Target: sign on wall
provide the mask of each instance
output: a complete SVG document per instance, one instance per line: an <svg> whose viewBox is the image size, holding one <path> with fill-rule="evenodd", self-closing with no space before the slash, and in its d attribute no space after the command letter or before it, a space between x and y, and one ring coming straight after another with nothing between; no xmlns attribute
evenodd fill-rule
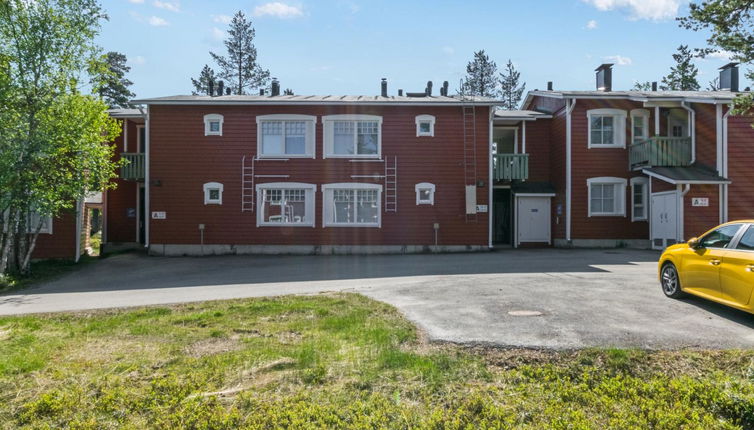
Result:
<svg viewBox="0 0 754 430"><path fill-rule="evenodd" d="M477 205L476 208L477 213L484 213L488 212L488 205Z"/></svg>
<svg viewBox="0 0 754 430"><path fill-rule="evenodd" d="M130 218L135 218L136 216L136 209L134 208L127 208L127 217Z"/></svg>
<svg viewBox="0 0 754 430"><path fill-rule="evenodd" d="M162 211L153 211L152 214L152 219L166 219L166 212Z"/></svg>
<svg viewBox="0 0 754 430"><path fill-rule="evenodd" d="M692 198L692 206L695 207L708 207L709 205L709 198L695 197L696 198Z"/></svg>

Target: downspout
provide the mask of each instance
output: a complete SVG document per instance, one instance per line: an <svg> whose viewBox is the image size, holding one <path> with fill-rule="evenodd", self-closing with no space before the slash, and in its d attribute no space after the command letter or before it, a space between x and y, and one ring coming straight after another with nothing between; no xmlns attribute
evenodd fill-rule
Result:
<svg viewBox="0 0 754 430"><path fill-rule="evenodd" d="M659 106L655 106L655 136L660 136L660 108Z"/></svg>
<svg viewBox="0 0 754 430"><path fill-rule="evenodd" d="M526 121L522 121L522 149L521 153L524 154L526 154Z"/></svg>
<svg viewBox="0 0 754 430"><path fill-rule="evenodd" d="M572 193L571 189L572 185L572 139L571 134L572 124L571 115L576 103L576 99L566 100L566 240L570 245L571 241L571 205Z"/></svg>
<svg viewBox="0 0 754 430"><path fill-rule="evenodd" d="M688 111L689 132L691 139L691 159L690 164L694 164L696 160L696 146L695 123L695 111L690 107L688 103L684 101L681 105L684 109Z"/></svg>
<svg viewBox="0 0 754 430"><path fill-rule="evenodd" d="M150 141L150 107L148 104L145 116L145 188L144 211L145 239L144 247L148 250L150 242L150 222L151 218L150 203L150 152L151 148Z"/></svg>
<svg viewBox="0 0 754 430"><path fill-rule="evenodd" d="M732 107L729 105L727 110L722 119L722 132L723 136L722 153L722 176L727 179L728 177L728 118L732 111ZM722 200L724 201L723 210L723 223L728 221L728 198L729 184L722 184L723 190Z"/></svg>
<svg viewBox="0 0 754 430"><path fill-rule="evenodd" d="M716 108L716 169L718 174L722 176L723 168L723 154L722 156L723 148L723 118L722 110L723 106L717 103ZM725 215L723 194L724 194L723 184L718 185L719 205L719 222L720 224L724 223Z"/></svg>
<svg viewBox="0 0 754 430"><path fill-rule="evenodd" d="M493 188L494 183L493 174L493 151L492 151L494 119L494 107L489 107L489 116L488 157L488 236L488 248L493 249Z"/></svg>
<svg viewBox="0 0 754 430"><path fill-rule="evenodd" d="M81 249L82 220L83 215L84 199L82 198L77 202L76 219L76 230L75 236L76 240L75 245L75 255L74 262L78 263L80 259Z"/></svg>

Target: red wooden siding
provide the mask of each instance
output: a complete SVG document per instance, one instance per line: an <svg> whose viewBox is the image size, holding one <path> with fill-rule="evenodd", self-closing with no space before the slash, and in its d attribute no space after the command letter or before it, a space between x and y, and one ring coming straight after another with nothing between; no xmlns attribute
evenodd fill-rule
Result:
<svg viewBox="0 0 754 430"><path fill-rule="evenodd" d="M751 117L736 117L730 116L728 120L728 178L733 182L729 185L728 198L728 219L733 220L754 218L754 131Z"/></svg>
<svg viewBox="0 0 754 430"><path fill-rule="evenodd" d="M136 241L136 217L128 217L129 208L137 209L137 183L133 181L125 181L117 178L112 181L116 184L116 188L107 192L105 203L107 207L106 214L107 236L105 240L109 243L124 243ZM128 121L128 152L137 152L137 127L133 121ZM120 160L120 154L124 152L124 142L125 134L123 133L114 140L116 146L114 160Z"/></svg>
<svg viewBox="0 0 754 430"><path fill-rule="evenodd" d="M76 222L75 211L63 213L60 217L53 219L53 234L39 234L33 254L33 259L74 259L76 256Z"/></svg>
<svg viewBox="0 0 754 430"><path fill-rule="evenodd" d="M684 197L683 201L684 211L684 231L683 229L684 240L688 240L692 237L696 237L719 224L719 185L692 185L689 191ZM705 207L692 207L692 199L696 197L709 198L709 206Z"/></svg>
<svg viewBox="0 0 754 430"><path fill-rule="evenodd" d="M717 158L716 154L717 150L716 112L715 105L703 104L694 104L693 107L695 111L696 123L696 163L700 164L712 169L716 169Z"/></svg>
<svg viewBox="0 0 754 430"><path fill-rule="evenodd" d="M548 119L542 119L534 121L526 122L526 152L530 154L529 161L529 181L540 182L546 182L550 181L550 137L552 120Z"/></svg>

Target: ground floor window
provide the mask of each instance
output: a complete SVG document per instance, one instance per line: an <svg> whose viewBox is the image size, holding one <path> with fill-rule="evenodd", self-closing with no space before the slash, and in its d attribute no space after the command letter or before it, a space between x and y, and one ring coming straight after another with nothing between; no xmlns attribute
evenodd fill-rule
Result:
<svg viewBox="0 0 754 430"><path fill-rule="evenodd" d="M625 216L625 197L626 179L613 177L599 177L587 179L589 206L589 216Z"/></svg>
<svg viewBox="0 0 754 430"><path fill-rule="evenodd" d="M40 216L37 212L32 211L29 215L27 226L27 230L31 233L35 233L37 228L40 228L39 233L42 234L52 234L52 217L48 216Z"/></svg>
<svg viewBox="0 0 754 430"><path fill-rule="evenodd" d="M646 221L648 218L648 178L642 177L636 177L631 179L632 211L632 221Z"/></svg>
<svg viewBox="0 0 754 430"><path fill-rule="evenodd" d="M258 225L263 226L314 226L314 204L316 185L299 183L268 183L257 185L259 207L258 214Z"/></svg>
<svg viewBox="0 0 754 430"><path fill-rule="evenodd" d="M323 226L379 227L381 223L381 198L382 186L377 184L351 183L343 183L341 184L331 184L323 185L324 202L323 209Z"/></svg>

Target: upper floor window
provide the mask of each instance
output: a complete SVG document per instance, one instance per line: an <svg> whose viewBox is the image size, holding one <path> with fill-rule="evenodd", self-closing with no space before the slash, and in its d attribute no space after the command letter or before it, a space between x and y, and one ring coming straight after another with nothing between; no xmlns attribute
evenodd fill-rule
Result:
<svg viewBox="0 0 754 430"><path fill-rule="evenodd" d="M204 204L207 205L211 204L222 205L222 195L224 187L223 184L215 182L211 182L203 184L204 198Z"/></svg>
<svg viewBox="0 0 754 430"><path fill-rule="evenodd" d="M417 137L427 136L430 137L434 136L435 117L432 115L417 115L416 118L416 129Z"/></svg>
<svg viewBox="0 0 754 430"><path fill-rule="evenodd" d="M257 226L314 226L314 204L316 185L303 183L266 183L257 185L258 202Z"/></svg>
<svg viewBox="0 0 754 430"><path fill-rule="evenodd" d="M381 198L382 186L378 184L358 183L337 183L323 185L324 200L323 205L323 226L360 227L381 227Z"/></svg>
<svg viewBox="0 0 754 430"><path fill-rule="evenodd" d="M631 111L631 121L632 125L631 132L631 142L634 143L645 141L649 138L649 111L645 109L635 109Z"/></svg>
<svg viewBox="0 0 754 430"><path fill-rule="evenodd" d="M314 158L315 148L315 131L316 117L307 115L297 115L276 114L272 115L257 116L258 134L258 157L291 157Z"/></svg>
<svg viewBox="0 0 754 430"><path fill-rule="evenodd" d="M587 115L589 127L588 144L588 148L625 148L625 134L626 111L617 109L594 109L587 111Z"/></svg>
<svg viewBox="0 0 754 430"><path fill-rule="evenodd" d="M625 199L626 179L614 177L596 177L587 180L588 192L588 216L625 216Z"/></svg>
<svg viewBox="0 0 754 430"><path fill-rule="evenodd" d="M631 189L632 219L632 221L646 221L648 216L648 178L644 177L635 177L630 179Z"/></svg>
<svg viewBox="0 0 754 430"><path fill-rule="evenodd" d="M369 115L331 115L323 118L324 123L325 157L372 158L379 158L381 154L381 133L382 117Z"/></svg>
<svg viewBox="0 0 754 430"><path fill-rule="evenodd" d="M420 183L415 185L416 197L416 205L434 205L435 185L430 183Z"/></svg>
<svg viewBox="0 0 754 430"><path fill-rule="evenodd" d="M223 122L224 120L223 115L217 114L208 114L204 116L205 132L205 136L215 135L222 136Z"/></svg>

